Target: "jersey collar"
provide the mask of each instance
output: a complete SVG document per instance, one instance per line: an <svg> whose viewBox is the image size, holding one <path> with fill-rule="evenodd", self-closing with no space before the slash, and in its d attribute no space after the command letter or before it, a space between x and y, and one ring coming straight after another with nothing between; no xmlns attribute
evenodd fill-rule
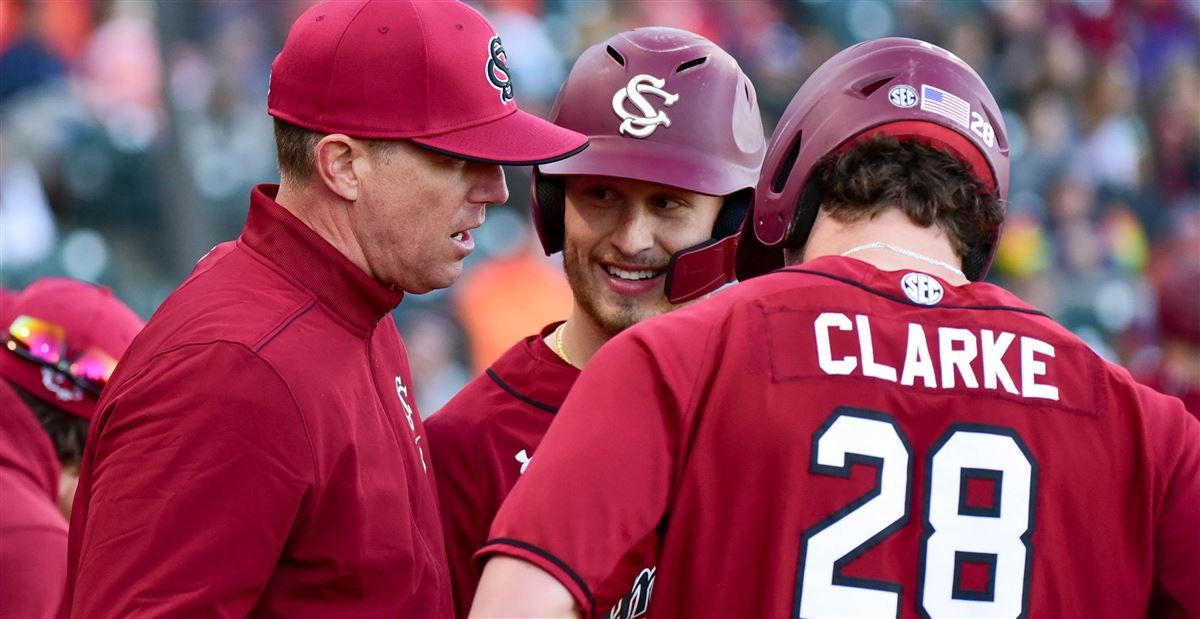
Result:
<svg viewBox="0 0 1200 619"><path fill-rule="evenodd" d="M351 262L327 241L275 201L279 186L264 184L254 187L246 225L240 240L273 263L295 282L313 294L322 304L359 330L367 333L403 299L403 291L393 289L377 281Z"/></svg>

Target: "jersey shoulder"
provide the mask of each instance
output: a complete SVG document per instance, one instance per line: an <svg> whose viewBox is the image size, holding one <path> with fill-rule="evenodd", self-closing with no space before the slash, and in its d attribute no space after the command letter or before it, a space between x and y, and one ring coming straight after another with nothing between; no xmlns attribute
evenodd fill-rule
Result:
<svg viewBox="0 0 1200 619"><path fill-rule="evenodd" d="M471 442L484 439L494 429L528 424L531 420L535 425L548 424L558 410L580 371L557 360L541 341L541 335L531 335L516 343L488 368L473 379L447 403L424 422L432 442L458 441Z"/></svg>

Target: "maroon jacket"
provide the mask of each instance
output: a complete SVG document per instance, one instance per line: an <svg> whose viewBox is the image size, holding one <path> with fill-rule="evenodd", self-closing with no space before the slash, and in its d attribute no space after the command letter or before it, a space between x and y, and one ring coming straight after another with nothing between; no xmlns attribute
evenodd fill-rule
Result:
<svg viewBox="0 0 1200 619"><path fill-rule="evenodd" d="M56 506L59 479L59 464L51 441L24 403L4 380L0 380L0 616L34 619L53 617L59 610L66 573L67 524Z"/></svg>
<svg viewBox="0 0 1200 619"><path fill-rule="evenodd" d="M72 519L67 596L74 617L124 616L451 617L452 610L442 531L405 349L389 313L403 295L376 282L274 201L273 186L255 188L246 226L239 240L216 247L165 302L130 347L103 396L89 436Z"/></svg>

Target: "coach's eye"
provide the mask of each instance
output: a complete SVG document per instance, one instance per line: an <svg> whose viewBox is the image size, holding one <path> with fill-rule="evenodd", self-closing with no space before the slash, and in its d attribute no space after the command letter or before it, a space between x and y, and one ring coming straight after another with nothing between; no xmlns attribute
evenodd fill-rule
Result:
<svg viewBox="0 0 1200 619"><path fill-rule="evenodd" d="M467 167L468 161L460 158L449 156L445 156L442 165L451 169L461 169Z"/></svg>

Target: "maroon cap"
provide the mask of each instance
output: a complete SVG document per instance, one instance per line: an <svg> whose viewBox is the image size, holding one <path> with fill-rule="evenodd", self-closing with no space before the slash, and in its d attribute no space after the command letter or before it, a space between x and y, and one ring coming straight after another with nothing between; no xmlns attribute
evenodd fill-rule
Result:
<svg viewBox="0 0 1200 619"><path fill-rule="evenodd" d="M783 265L783 247L799 247L806 241L819 206L819 197L806 192L813 168L821 159L873 134L885 133L903 140L917 140L951 152L967 164L981 183L994 189L1003 204L1008 190L1010 161L1006 132L999 106L978 74L963 61L942 48L915 39L885 38L860 43L837 54L816 70L795 94L773 135L757 188L751 223L744 227L737 258L737 273L741 280L765 273ZM963 259L963 269L969 280L982 280L990 266L1000 233L997 226L983 246L974 248Z"/></svg>
<svg viewBox="0 0 1200 619"><path fill-rule="evenodd" d="M94 346L115 359L119 359L144 323L132 310L114 296L108 288L66 278L43 278L32 283L16 296L5 310L4 339L9 338L9 327L13 320L21 316L27 316L62 327L66 337L68 359ZM35 396L51 405L88 420L94 415L97 398L79 387L66 377L43 365L23 358L7 349L0 352L0 375Z"/></svg>
<svg viewBox="0 0 1200 619"><path fill-rule="evenodd" d="M272 67L268 109L271 116L313 131L376 139L407 139L436 151L466 159L489 163L526 165L548 162L572 155L586 147L586 136L554 125L517 109L504 47L491 25L474 9L456 0L335 0L315 5L297 19Z"/></svg>
<svg viewBox="0 0 1200 619"><path fill-rule="evenodd" d="M585 50L575 64L557 98L550 117L554 122L589 136L589 149L572 157L535 168L533 213L540 240L547 255L561 250L564 236L562 185L552 177L567 175L598 175L654 182L714 196L739 195L727 199L709 243L734 235L749 204L767 146L754 88L733 57L704 37L676 28L652 27L623 32ZM673 255L665 286L668 297L675 303L698 297L728 282L725 265L712 261L676 263L694 247ZM732 265L732 248L728 253Z"/></svg>

